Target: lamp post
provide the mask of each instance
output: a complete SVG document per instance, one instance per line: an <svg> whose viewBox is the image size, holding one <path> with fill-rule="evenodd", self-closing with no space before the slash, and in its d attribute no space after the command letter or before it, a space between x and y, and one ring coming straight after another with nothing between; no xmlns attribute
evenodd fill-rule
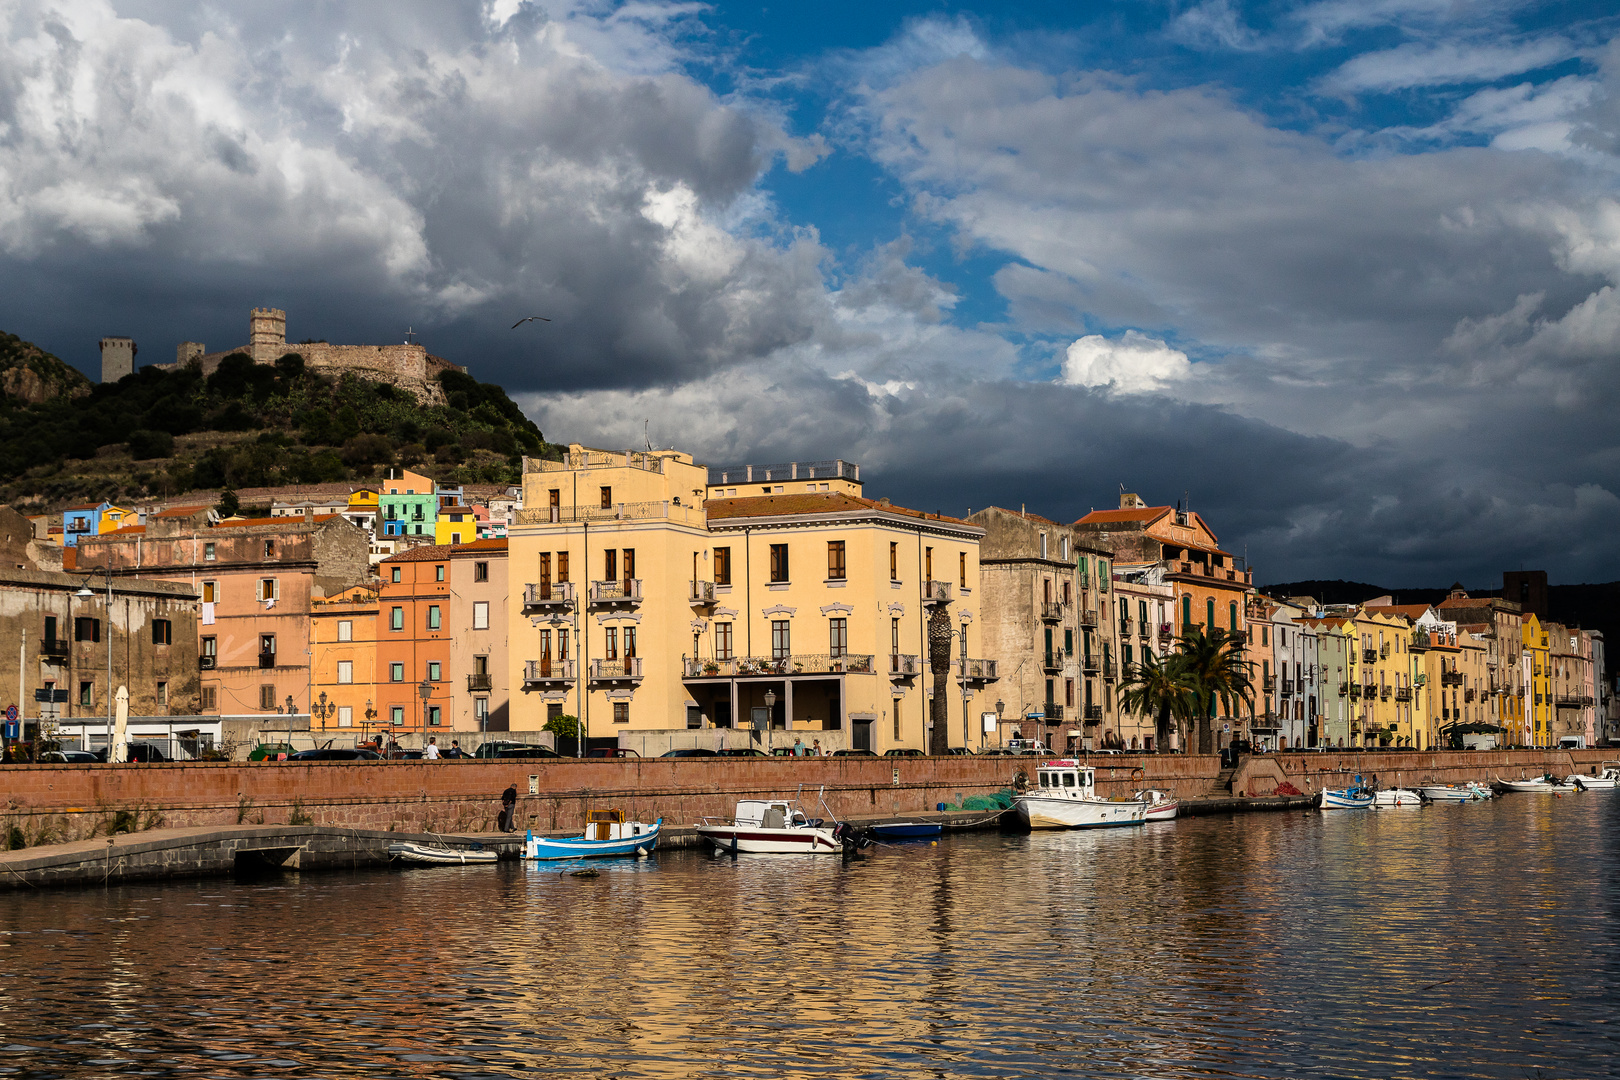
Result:
<svg viewBox="0 0 1620 1080"><path fill-rule="evenodd" d="M766 705L767 714L765 728L767 745L769 745L769 731L774 721L774 706L777 698L773 690L767 689L764 698Z"/></svg>
<svg viewBox="0 0 1620 1080"><path fill-rule="evenodd" d="M425 678L418 686L418 692L423 704L423 746L426 747L428 723L428 703L433 691L432 683Z"/></svg>
<svg viewBox="0 0 1620 1080"><path fill-rule="evenodd" d="M322 730L326 730L327 720L338 710L335 701L328 705L328 694L323 690L319 695L317 702L311 704L311 712L322 720Z"/></svg>
<svg viewBox="0 0 1620 1080"><path fill-rule="evenodd" d="M1003 720L1004 703L999 697L994 706L997 720L996 727L998 738L998 745L1000 745L1002 738L1002 732L1001 725ZM984 739L981 735L981 751L983 748Z"/></svg>
<svg viewBox="0 0 1620 1080"><path fill-rule="evenodd" d="M105 609L107 649L107 687L106 691L108 712L107 716L106 731L108 763L115 762L115 756L112 744L113 718L113 686L112 595L112 576L110 562L101 568L105 576L107 592ZM91 599L95 595L89 586L89 577L85 577L85 583L75 595L80 598Z"/></svg>

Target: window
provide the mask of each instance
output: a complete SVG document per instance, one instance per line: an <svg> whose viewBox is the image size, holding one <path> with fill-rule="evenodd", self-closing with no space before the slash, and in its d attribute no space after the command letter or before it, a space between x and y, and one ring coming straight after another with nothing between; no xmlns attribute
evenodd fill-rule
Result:
<svg viewBox="0 0 1620 1080"><path fill-rule="evenodd" d="M445 566L441 564L435 566L435 582L443 582L445 579Z"/></svg>
<svg viewBox="0 0 1620 1080"><path fill-rule="evenodd" d="M1044 700L1048 705L1055 704L1054 691L1054 680L1049 678L1044 680L1045 695Z"/></svg>
<svg viewBox="0 0 1620 1080"><path fill-rule="evenodd" d="M1147 600L1139 600L1139 618L1141 623L1145 626L1149 620L1149 609Z"/></svg>
<svg viewBox="0 0 1620 1080"><path fill-rule="evenodd" d="M686 708L686 715L687 721L686 725L688 729L698 729L702 727L702 714L701 707L694 704L688 704Z"/></svg>
<svg viewBox="0 0 1620 1080"><path fill-rule="evenodd" d="M1237 604L1234 602L1229 602L1229 626L1230 630L1233 634L1237 634L1239 621Z"/></svg>
<svg viewBox="0 0 1620 1080"><path fill-rule="evenodd" d="M613 549L609 549L604 552L604 581L615 581L618 576L618 552Z"/></svg>
<svg viewBox="0 0 1620 1080"><path fill-rule="evenodd" d="M87 707L93 706L93 682L89 681L81 681L79 684L79 695L78 702L80 706Z"/></svg>
<svg viewBox="0 0 1620 1080"><path fill-rule="evenodd" d="M1064 679L1065 687L1065 702L1066 706L1072 708L1074 705L1074 679Z"/></svg>
<svg viewBox="0 0 1620 1080"><path fill-rule="evenodd" d="M846 578L845 541L828 541L828 560L827 579L832 580L842 580Z"/></svg>
<svg viewBox="0 0 1620 1080"><path fill-rule="evenodd" d="M339 642L351 642L353 639L353 624L351 620L340 620L337 624L337 635L336 640Z"/></svg>
<svg viewBox="0 0 1620 1080"><path fill-rule="evenodd" d="M1066 605L1071 604L1071 582L1066 579L1062 583L1062 602Z"/></svg>
<svg viewBox="0 0 1620 1080"><path fill-rule="evenodd" d="M1039 546L1040 558L1044 560L1048 557L1048 540L1047 533L1041 532L1039 535Z"/></svg>
<svg viewBox="0 0 1620 1080"><path fill-rule="evenodd" d="M1206 617L1205 626L1206 630L1211 631L1215 628L1215 602L1213 598L1206 599Z"/></svg>
<svg viewBox="0 0 1620 1080"><path fill-rule="evenodd" d="M714 584L719 585L731 585L731 553L729 547L718 547L713 550L713 564Z"/></svg>
<svg viewBox="0 0 1620 1080"><path fill-rule="evenodd" d="M715 623L715 659L720 660L729 660L733 658L733 623Z"/></svg>
<svg viewBox="0 0 1620 1080"><path fill-rule="evenodd" d="M261 711L273 711L277 709L276 696L276 689L274 685L264 684L259 687L259 707Z"/></svg>
<svg viewBox="0 0 1620 1080"><path fill-rule="evenodd" d="M205 713L213 711L217 708L217 687L210 685L200 687L199 704L201 711Z"/></svg>
<svg viewBox="0 0 1620 1080"><path fill-rule="evenodd" d="M558 583L565 583L569 581L569 553L566 551L561 551L556 554L556 559L557 575L556 579Z"/></svg>
<svg viewBox="0 0 1620 1080"><path fill-rule="evenodd" d="M401 662L394 662L390 664L390 681L395 682L404 682L404 664Z"/></svg>
<svg viewBox="0 0 1620 1080"><path fill-rule="evenodd" d="M158 681L155 686L155 704L159 707L166 708L168 704L168 683L165 681Z"/></svg>
<svg viewBox="0 0 1620 1080"><path fill-rule="evenodd" d="M489 699L485 697L478 697L473 700L474 710L474 718L480 730L485 730L487 725L489 712Z"/></svg>
<svg viewBox="0 0 1620 1080"><path fill-rule="evenodd" d="M925 548L925 562L923 576L925 581L932 581L933 577L932 546Z"/></svg>
<svg viewBox="0 0 1620 1080"><path fill-rule="evenodd" d="M351 706L339 706L337 714L338 727L351 727L353 723L353 711Z"/></svg>
<svg viewBox="0 0 1620 1080"><path fill-rule="evenodd" d="M1065 654L1073 656L1073 628L1064 628L1064 650Z"/></svg>
<svg viewBox="0 0 1620 1080"><path fill-rule="evenodd" d="M624 549L622 553L623 575L626 582L632 580L635 576L635 554L634 549Z"/></svg>
<svg viewBox="0 0 1620 1080"><path fill-rule="evenodd" d="M617 724L627 724L629 721L629 702L617 701L613 703L613 722Z"/></svg>
<svg viewBox="0 0 1620 1080"><path fill-rule="evenodd" d="M900 653L900 618L891 618L891 653L897 655Z"/></svg>
<svg viewBox="0 0 1620 1080"><path fill-rule="evenodd" d="M217 656L217 638L213 636L201 637L201 655L211 658Z"/></svg>
<svg viewBox="0 0 1620 1080"><path fill-rule="evenodd" d="M427 672L426 677L428 682L435 682L442 681L441 677L442 673L442 664L438 661L430 661L427 665Z"/></svg>
<svg viewBox="0 0 1620 1080"><path fill-rule="evenodd" d="M898 566L898 542L890 542L889 547L889 572L891 581L899 581Z"/></svg>
<svg viewBox="0 0 1620 1080"><path fill-rule="evenodd" d="M260 634L259 650L261 666L273 666L277 648L275 634Z"/></svg>
<svg viewBox="0 0 1620 1080"><path fill-rule="evenodd" d="M489 603L485 601L475 601L473 605L473 611L472 630L484 630L489 628Z"/></svg>
<svg viewBox="0 0 1620 1080"><path fill-rule="evenodd" d="M847 651L847 618L834 618L829 620L829 655L836 658L844 656Z"/></svg>
<svg viewBox="0 0 1620 1080"><path fill-rule="evenodd" d="M391 723L395 726L402 726L404 722L404 708L400 706L393 706L390 710L390 717Z"/></svg>
<svg viewBox="0 0 1620 1080"><path fill-rule="evenodd" d="M602 486L600 489L600 507L603 509L609 509L612 504L612 490L610 486Z"/></svg>
<svg viewBox="0 0 1620 1080"><path fill-rule="evenodd" d="M99 642L101 634L101 620L90 617L76 617L75 622L75 640L82 642Z"/></svg>
<svg viewBox="0 0 1620 1080"><path fill-rule="evenodd" d="M1066 562L1069 558L1070 554L1069 546L1070 542L1069 537L1065 536L1060 540L1061 552L1061 559Z"/></svg>
<svg viewBox="0 0 1620 1080"><path fill-rule="evenodd" d="M770 582L789 582L788 544L770 544Z"/></svg>
<svg viewBox="0 0 1620 1080"><path fill-rule="evenodd" d="M605 646L604 659L609 660L617 660L619 655L618 650L618 631L616 627L606 627L605 632Z"/></svg>
<svg viewBox="0 0 1620 1080"><path fill-rule="evenodd" d="M968 588L967 573L967 554L964 552L959 553L959 588L964 589Z"/></svg>
<svg viewBox="0 0 1620 1080"><path fill-rule="evenodd" d="M403 631L404 627L404 609L400 606L393 606L390 610L390 630L395 631Z"/></svg>
<svg viewBox="0 0 1620 1080"><path fill-rule="evenodd" d="M441 726L442 720L442 712L440 706L429 706L428 711L428 726Z"/></svg>
<svg viewBox="0 0 1620 1080"><path fill-rule="evenodd" d="M441 628L441 609L439 605L428 605L426 624L428 630L437 630Z"/></svg>
<svg viewBox="0 0 1620 1080"><path fill-rule="evenodd" d="M276 542L272 539L267 539L263 541L263 554L265 558L271 558L275 557L276 551Z"/></svg>
<svg viewBox="0 0 1620 1080"><path fill-rule="evenodd" d="M391 567L391 582L396 584L401 582L402 578L402 569L398 566Z"/></svg>
<svg viewBox="0 0 1620 1080"><path fill-rule="evenodd" d="M172 645L172 621L167 619L154 619L152 623L152 641L154 645Z"/></svg>
<svg viewBox="0 0 1620 1080"><path fill-rule="evenodd" d="M487 582L489 579L489 564L486 562L474 562L474 582Z"/></svg>
<svg viewBox="0 0 1620 1080"><path fill-rule="evenodd" d="M632 626L627 626L623 628L624 650L624 658L628 660L636 657L636 627Z"/></svg>
<svg viewBox="0 0 1620 1080"><path fill-rule="evenodd" d="M337 665L337 683L343 685L348 685L353 683L353 661L339 661Z"/></svg>
<svg viewBox="0 0 1620 1080"><path fill-rule="evenodd" d="M204 545L204 561L216 561L216 544L213 542L206 542Z"/></svg>
<svg viewBox="0 0 1620 1080"><path fill-rule="evenodd" d="M771 624L772 658L776 660L785 660L791 656L790 625L789 620L773 620Z"/></svg>
<svg viewBox="0 0 1620 1080"><path fill-rule="evenodd" d="M274 601L279 596L278 580L274 578L264 578L258 582L257 599L262 602Z"/></svg>

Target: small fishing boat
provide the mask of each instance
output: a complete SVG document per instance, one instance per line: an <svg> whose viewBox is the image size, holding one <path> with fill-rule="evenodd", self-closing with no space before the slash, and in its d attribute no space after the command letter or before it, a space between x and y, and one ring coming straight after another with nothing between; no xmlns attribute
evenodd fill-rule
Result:
<svg viewBox="0 0 1620 1080"><path fill-rule="evenodd" d="M1569 777L1570 781L1582 790L1613 790L1620 782L1620 762L1604 761L1596 775L1586 776L1574 774Z"/></svg>
<svg viewBox="0 0 1620 1080"><path fill-rule="evenodd" d="M1375 808L1416 808L1422 805L1423 799L1419 792L1401 788L1392 788L1375 791L1373 804Z"/></svg>
<svg viewBox="0 0 1620 1080"><path fill-rule="evenodd" d="M1100 797L1095 790L1095 770L1071 758L1045 761L1036 769L1035 788L1014 797L1014 809L1030 829L1069 828L1096 828L1140 825L1146 822L1147 802L1134 799Z"/></svg>
<svg viewBox="0 0 1620 1080"><path fill-rule="evenodd" d="M876 822L868 826L875 838L882 841L896 841L935 838L943 833L943 825L938 822L898 821Z"/></svg>
<svg viewBox="0 0 1620 1080"><path fill-rule="evenodd" d="M1512 780L1504 780L1498 776L1496 783L1500 788L1509 792L1528 793L1552 793L1556 794L1569 793L1576 790L1573 784L1567 782L1561 783L1554 781L1549 773L1540 777Z"/></svg>
<svg viewBox="0 0 1620 1080"><path fill-rule="evenodd" d="M1419 793L1433 803L1455 803L1477 801L1490 797L1489 789L1473 783L1467 784L1437 785L1426 785L1419 788Z"/></svg>
<svg viewBox="0 0 1620 1080"><path fill-rule="evenodd" d="M562 860L595 857L631 856L641 857L650 854L655 847L661 830L662 817L652 824L626 820L620 810L588 811L584 835L579 837L559 838L535 837L532 831L527 832L522 857L526 860Z"/></svg>
<svg viewBox="0 0 1620 1080"><path fill-rule="evenodd" d="M1166 791L1155 789L1145 789L1135 793L1134 798L1146 804L1145 822L1172 820L1177 816L1179 808L1179 800Z"/></svg>
<svg viewBox="0 0 1620 1080"><path fill-rule="evenodd" d="M483 848L481 844L474 842L465 847L452 847L444 842L428 843L413 841L396 841L389 844L387 852L392 860L419 865L461 865L493 863L497 861L497 852Z"/></svg>
<svg viewBox="0 0 1620 1080"><path fill-rule="evenodd" d="M811 819L790 800L741 800L736 805L734 816L728 819L706 818L694 826L694 830L721 851L736 854L841 854L845 847L835 828L826 827L822 819Z"/></svg>
<svg viewBox="0 0 1620 1080"><path fill-rule="evenodd" d="M1319 805L1321 809L1367 809L1374 805L1375 795L1372 791L1358 786L1344 789L1323 789L1319 795Z"/></svg>

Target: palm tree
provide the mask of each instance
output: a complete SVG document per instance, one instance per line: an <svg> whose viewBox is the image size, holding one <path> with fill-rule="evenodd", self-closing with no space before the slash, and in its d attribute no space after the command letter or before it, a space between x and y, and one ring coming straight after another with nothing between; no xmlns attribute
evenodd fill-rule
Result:
<svg viewBox="0 0 1620 1080"><path fill-rule="evenodd" d="M1199 753L1213 753L1212 721L1217 703L1225 703L1227 715L1235 715L1238 703L1253 703L1254 691L1243 652L1246 641L1236 632L1194 626L1186 628L1176 644L1176 660L1195 697L1198 716Z"/></svg>
<svg viewBox="0 0 1620 1080"><path fill-rule="evenodd" d="M1141 662L1126 665L1119 697L1121 708L1128 711L1156 716L1156 745L1161 751L1168 748L1172 720L1179 735L1183 723L1194 720L1198 710L1194 687L1181 671L1181 656L1173 655L1161 661L1151 651L1144 649ZM1183 738L1179 744L1184 748L1186 742Z"/></svg>

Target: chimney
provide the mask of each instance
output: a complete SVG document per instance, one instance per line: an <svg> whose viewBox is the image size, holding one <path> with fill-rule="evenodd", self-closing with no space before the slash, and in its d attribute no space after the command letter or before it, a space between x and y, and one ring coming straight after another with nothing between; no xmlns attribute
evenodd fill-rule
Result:
<svg viewBox="0 0 1620 1080"><path fill-rule="evenodd" d="M306 524L313 524L315 517L315 513L313 505L306 505L303 509L303 519Z"/></svg>
<svg viewBox="0 0 1620 1080"><path fill-rule="evenodd" d="M1119 508L1123 510L1130 509L1145 509L1146 505L1145 501L1141 499L1139 495L1135 493L1122 493L1120 497Z"/></svg>

